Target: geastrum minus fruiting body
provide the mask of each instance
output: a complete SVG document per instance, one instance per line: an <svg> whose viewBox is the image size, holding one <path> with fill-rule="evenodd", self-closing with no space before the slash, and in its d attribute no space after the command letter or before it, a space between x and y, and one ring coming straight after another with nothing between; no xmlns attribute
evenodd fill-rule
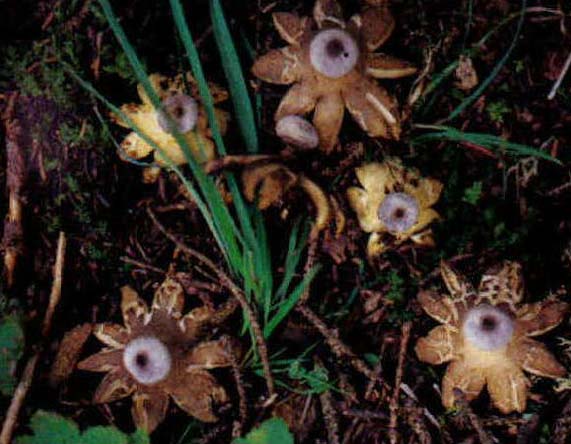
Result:
<svg viewBox="0 0 571 444"><path fill-rule="evenodd" d="M311 240L315 238L319 233L327 228L331 220L335 221L337 235L343 231L345 223L345 218L334 198L326 193L319 185L304 175L294 172L283 164L275 162L260 162L251 165L245 169L242 175L244 196L251 202L256 201L259 209L264 210L273 205L281 203L284 196L293 188L298 188L302 190L313 204L315 208L316 214L313 228L310 235Z"/></svg>
<svg viewBox="0 0 571 444"><path fill-rule="evenodd" d="M422 177L417 170L405 168L398 159L390 158L381 163L373 162L356 168L356 176L362 187L352 187L347 190L347 196L350 205L356 213L361 228L366 232L371 233L367 247L368 258L373 258L385 252L392 245L397 246L410 239L415 244L421 246L434 246L432 231L428 226L440 215L431 207L438 201L443 185L435 179Z"/></svg>
<svg viewBox="0 0 571 444"><path fill-rule="evenodd" d="M187 160L173 133L175 129L181 134L199 164L215 158L215 146L211 136L206 110L198 101L200 95L194 78L188 73L184 76L180 74L172 78L157 74L149 75L149 81L162 103L162 110L156 110L141 84L136 87L142 104L129 103L122 106L121 110L133 123L141 131L163 151L155 152L153 145L149 143L135 131L127 135L120 146L127 158L141 159L153 153L153 157L158 167L163 167L171 163L178 165L186 164ZM209 84L215 104L227 99L227 92L213 84ZM216 109L216 119L221 132L226 132L228 116L224 111ZM159 176L160 168L154 167L145 171L145 181L152 182ZM128 123L123 121L119 116L113 115L115 122L120 125L129 128Z"/></svg>
<svg viewBox="0 0 571 444"><path fill-rule="evenodd" d="M314 110L313 121L319 135L319 145L325 151L331 151L336 145L346 107L360 127L371 137L398 139L401 131L400 116L396 99L377 83L377 79L392 79L412 75L417 70L409 63L374 51L388 39L394 28L394 20L385 3L368 7L360 14L353 16L348 22L344 20L341 7L336 0L317 0L313 10L313 17L300 17L293 13L282 12L273 14L273 20L278 33L290 46L271 51L257 59L252 69L254 75L264 81L276 84L293 85L282 100L275 114L276 122L289 115L304 115Z"/></svg>
<svg viewBox="0 0 571 444"><path fill-rule="evenodd" d="M442 400L445 407L453 407L455 403L454 389L461 390L468 401L477 397L486 385L492 402L502 413L521 412L525 410L530 382L522 371L543 377L556 378L564 376L566 372L544 345L531 338L543 334L556 327L563 319L569 308L569 304L550 298L536 303L522 304L524 292L521 267L518 263L506 261L502 265L488 270L482 278L478 291L462 276L445 263L440 264L442 276L451 296L440 296L430 291L421 292L417 298L426 313L443 324L430 331L428 335L417 342L416 353L420 360L434 365L450 362L442 381Z"/></svg>
<svg viewBox="0 0 571 444"><path fill-rule="evenodd" d="M133 403L131 412L136 426L149 432L153 431L166 415L170 397L186 413L204 422L213 422L217 420L214 410L214 406L228 402L226 391L207 370L213 368L231 366L231 353L238 351L236 345L227 337L216 340L199 341L207 324L213 315L213 309L206 306L198 307L183 316L184 293L180 284L170 277L156 290L151 310L132 288L126 286L122 290L122 310L124 325L106 323L97 325L94 331L95 336L108 347L80 362L77 367L83 370L106 373L94 396L94 403L106 403L132 396Z"/></svg>

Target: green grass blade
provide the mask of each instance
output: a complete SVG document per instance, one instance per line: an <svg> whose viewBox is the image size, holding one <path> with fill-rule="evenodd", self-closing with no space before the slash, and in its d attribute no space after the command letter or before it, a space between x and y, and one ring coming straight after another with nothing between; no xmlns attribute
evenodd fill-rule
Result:
<svg viewBox="0 0 571 444"><path fill-rule="evenodd" d="M275 329L285 318L289 314L313 280L316 275L319 271L321 267L317 264L305 275L302 281L298 284L287 298L283 302L280 306L277 312L265 326L264 329L264 337L269 338Z"/></svg>
<svg viewBox="0 0 571 444"><path fill-rule="evenodd" d="M199 90L203 104L206 108L214 139L219 153L223 155L228 154L215 116L215 112L213 100L202 66L198 52L193 40L180 0L170 0L170 4L175 24L181 40L186 51L193 74L198 84ZM252 227L248 211L238 188L232 175L226 174L231 195L232 194L238 217L245 237L252 249L257 249L256 236Z"/></svg>
<svg viewBox="0 0 571 444"><path fill-rule="evenodd" d="M180 133L176 131L173 134L181 148L204 197L204 201L213 215L211 219L217 233L217 237L220 241L219 245L226 256L230 260L229 264L233 270L240 267L240 254L238 244L241 237L227 207L213 181L204 172L195 160L188 145ZM115 15L108 0L99 0L109 25L114 33L134 71L136 76L155 108L160 109L161 105L160 99L149 82L147 74L135 51L124 32ZM160 155L164 154L163 150L159 150Z"/></svg>
<svg viewBox="0 0 571 444"><path fill-rule="evenodd" d="M508 60L516 45L522 29L525 17L525 12L527 5L527 0L522 0L521 13L512 42L505 53L495 66L488 76L476 89L473 93L461 102L459 106L454 109L447 118L446 121L452 120L459 116L466 108L476 101L494 80Z"/></svg>
<svg viewBox="0 0 571 444"><path fill-rule="evenodd" d="M284 271L281 283L276 292L275 297L276 301L280 301L284 298L295 275L297 267L301 259L302 253L307 239L308 229L304 230L304 232L300 234L301 221L298 221L293 227L290 234L284 267Z"/></svg>
<svg viewBox="0 0 571 444"><path fill-rule="evenodd" d="M169 0L174 22L190 63L193 74L197 82L202 102L206 110L213 135L214 140L221 155L227 154L218 123L216 117L213 99L202 66L198 52L193 40L180 0Z"/></svg>
<svg viewBox="0 0 571 444"><path fill-rule="evenodd" d="M525 145L508 141L500 137L491 134L468 132L464 132L452 127L437 125L418 125L415 127L434 130L434 132L428 133L417 137L412 140L413 144L434 140L447 140L457 142L467 142L487 148L495 152L504 153L508 155L519 157L535 157L553 162L557 164L561 164L561 162L549 154L535 148Z"/></svg>
<svg viewBox="0 0 571 444"><path fill-rule="evenodd" d="M163 150L139 128L135 124L121 109L117 107L108 100L90 83L81 78L69 64L61 62L66 72L83 88L92 95L99 100L112 112L118 116L134 130L143 140L151 145L157 152ZM212 217L207 208L202 198L194 186L188 180L184 175L179 167L172 162L165 153L165 158L170 169L174 171L181 180L190 193L204 217L210 229L216 234L213 224Z"/></svg>
<svg viewBox="0 0 571 444"><path fill-rule="evenodd" d="M220 54L223 69L228 80L231 95L234 106L236 118L246 145L247 151L252 153L259 152L258 138L253 109L244 78L238 55L219 0L210 0L210 9L213 27L213 32Z"/></svg>

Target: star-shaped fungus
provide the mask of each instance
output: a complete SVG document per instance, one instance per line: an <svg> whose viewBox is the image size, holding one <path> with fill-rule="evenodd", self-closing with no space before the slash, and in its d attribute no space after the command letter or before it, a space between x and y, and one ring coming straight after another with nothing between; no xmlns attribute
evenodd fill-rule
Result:
<svg viewBox="0 0 571 444"><path fill-rule="evenodd" d="M315 109L313 121L319 135L319 146L328 153L336 146L346 107L360 126L369 136L398 139L401 131L397 100L380 87L375 79L393 79L413 74L416 70L411 64L374 51L388 39L394 28L394 20L385 3L365 9L361 14L353 16L348 22L344 21L342 8L336 0L317 0L313 10L313 17L300 17L293 13L273 13L273 20L277 31L289 46L271 51L257 59L252 69L254 75L264 81L276 84L293 84L281 102L275 115L276 122L290 115L303 115Z"/></svg>
<svg viewBox="0 0 571 444"><path fill-rule="evenodd" d="M392 245L397 246L409 239L419 246L433 246L434 242L432 232L428 225L440 216L431 207L438 201L442 188L442 183L434 179L421 177L418 171L413 169L406 169L397 158L390 158L381 163L374 162L365 164L355 169L358 180L363 187L352 187L347 190L347 195L349 203L356 213L361 228L366 232L371 233L367 247L367 254L369 258L373 258L385 252Z"/></svg>
<svg viewBox="0 0 571 444"><path fill-rule="evenodd" d="M462 276L445 263L440 264L442 277L451 296L441 296L429 291L420 292L418 298L425 312L443 324L430 331L428 335L417 342L416 352L419 359L434 365L450 362L443 379L442 400L445 407L450 408L455 404L454 389L460 389L469 401L476 398L486 384L492 403L503 413L522 412L526 409L527 392L530 382L524 375L523 370L535 375L552 378L563 377L566 372L544 345L531 338L543 334L556 327L563 319L570 305L551 298L535 303L521 304L524 293L521 267L518 263L506 261L499 266L489 270L483 275L478 291Z"/></svg>
<svg viewBox="0 0 571 444"><path fill-rule="evenodd" d="M261 162L250 165L242 174L244 196L251 202L257 201L258 208L264 210L273 205L281 203L284 197L292 188L297 187L304 191L315 207L316 213L314 226L310 234L310 239L315 239L321 231L325 230L333 218L335 220L337 236L344 230L345 218L333 197L328 195L320 186L304 175L295 173L284 165L276 162L267 163Z"/></svg>
<svg viewBox="0 0 571 444"><path fill-rule="evenodd" d="M149 432L153 431L166 416L170 396L179 407L190 415L204 422L213 422L217 420L213 406L225 403L229 400L224 389L207 370L232 365L231 352L236 346L227 338L210 341L199 341L204 329L215 312L206 306L198 307L183 316L184 293L181 284L168 277L155 293L151 310L131 287L123 287L121 309L125 326L106 323L97 325L94 331L95 336L108 347L80 362L77 367L83 370L106 373L94 396L94 403L106 403L132 396L132 416L136 426Z"/></svg>
<svg viewBox="0 0 571 444"><path fill-rule="evenodd" d="M163 151L170 161L176 165L183 165L187 162L183 152L173 134L175 128L182 134L197 162L202 163L215 158L215 146L212 140L206 110L197 100L200 96L196 82L189 72L184 77L180 74L172 78L157 74L151 74L148 79L162 102L163 110L156 110L141 84L136 87L142 104L131 103L123 105L121 109L132 122ZM154 147L133 131L125 137L120 146L128 159L141 159L152 153L158 167L165 167L170 162L159 152L154 152ZM227 99L227 92L213 84L209 84L215 104ZM228 117L224 111L216 109L217 122L221 132L225 134ZM145 170L145 182L152 182L157 179L160 169L155 167ZM118 116L111 115L115 122L120 125L129 128L129 125Z"/></svg>

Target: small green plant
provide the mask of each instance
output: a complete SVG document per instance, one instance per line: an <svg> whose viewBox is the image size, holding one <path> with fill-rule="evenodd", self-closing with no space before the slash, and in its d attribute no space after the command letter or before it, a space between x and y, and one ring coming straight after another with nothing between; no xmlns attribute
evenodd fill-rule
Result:
<svg viewBox="0 0 571 444"><path fill-rule="evenodd" d="M386 300L392 301L396 303L400 303L404 300L405 294L405 290L404 286L405 282L403 278L394 270L391 270L388 276L389 289L386 294Z"/></svg>
<svg viewBox="0 0 571 444"><path fill-rule="evenodd" d="M464 190L464 195L462 201L474 206L478 204L482 194L482 185L483 185L481 181L475 181L472 185Z"/></svg>
<svg viewBox="0 0 571 444"><path fill-rule="evenodd" d="M303 365L301 360L297 359L290 364L288 371L289 379L302 381L309 386L309 389L303 393L310 394L319 394L335 388L331 383L327 372L322 366L315 365L313 370L307 370Z"/></svg>
<svg viewBox="0 0 571 444"><path fill-rule="evenodd" d="M76 423L58 414L40 410L33 415L30 422L30 427L33 433L32 435L19 436L14 440L15 444L124 444L150 444L149 437L143 432L139 430L130 435L125 434L116 428L108 426L98 426L89 428L82 432L79 429Z"/></svg>
<svg viewBox="0 0 571 444"><path fill-rule="evenodd" d="M280 418L272 418L264 422L258 427L250 431L245 437L241 438L235 439L232 444L294 444L293 436L289 430L285 421Z"/></svg>
<svg viewBox="0 0 571 444"><path fill-rule="evenodd" d="M488 104L486 108L488 114L491 120L496 123L504 123L504 117L508 115L512 110L507 106L505 102L501 101L496 101Z"/></svg>
<svg viewBox="0 0 571 444"><path fill-rule="evenodd" d="M292 233L289 252L293 257L286 257L286 267L282 283L274 282L274 272L269 244L263 218L257 208L246 205L233 174L225 175L233 201L233 209L229 208L223 199L213 179L206 174L191 153L188 145L180 133L173 134L184 153L192 174L192 180L188 178L179 167L173 164L163 150L150 139L117 107L112 104L91 85L80 77L72 66L62 61L65 68L76 81L106 105L114 113L131 126L134 131L157 151L181 180L204 217L205 221L224 255L229 268L243 289L246 297L259 305L263 324L264 334L267 338L289 313L317 272L317 266L307 274L304 279L292 286L291 282L305 246L298 234ZM224 67L236 113L240 118L238 122L248 152L258 152L257 130L251 104L236 50L219 1L211 0L210 7L213 24L213 31ZM215 117L213 101L182 5L179 0L171 0L170 4L175 25L184 48L212 127L212 135L220 154L225 155L227 151ZM139 83L157 110L162 107L160 100L149 82L145 67L124 32L108 0L99 0L103 14L116 37ZM245 326L254 337L248 317L244 316Z"/></svg>
<svg viewBox="0 0 571 444"><path fill-rule="evenodd" d="M24 346L24 334L21 326L18 320L13 317L7 317L0 321L0 395L10 396L14 390L16 385L15 368L22 354Z"/></svg>

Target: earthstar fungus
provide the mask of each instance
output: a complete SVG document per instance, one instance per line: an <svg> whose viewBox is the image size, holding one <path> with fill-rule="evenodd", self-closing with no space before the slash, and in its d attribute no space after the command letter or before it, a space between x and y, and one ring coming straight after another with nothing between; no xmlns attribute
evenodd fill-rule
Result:
<svg viewBox="0 0 571 444"><path fill-rule="evenodd" d="M431 330L427 336L418 340L415 348L419 360L435 365L450 362L442 381L442 400L445 407L453 407L455 400L453 392L455 388L462 390L468 400L475 399L486 385L493 404L504 414L514 411L523 412L526 407L527 394L530 383L522 371L543 377L556 378L565 376L566 370L553 356L544 345L531 338L545 333L560 324L569 308L569 304L550 298L535 303L521 304L525 292L519 263L506 261L484 273L477 292L463 276L456 272L446 263L441 263L441 275L451 295L443 296L430 291L419 292L418 300L426 313L443 324Z"/></svg>
<svg viewBox="0 0 571 444"><path fill-rule="evenodd" d="M273 20L277 31L290 46L272 50L256 60L252 69L254 75L266 82L285 85L293 85L282 100L275 114L276 122L288 115L304 115L314 110L313 122L319 134L320 148L327 152L331 151L337 144L345 106L359 125L369 136L398 139L401 131L400 116L396 99L377 83L376 79L394 79L414 74L417 70L409 63L374 51L389 38L395 26L393 18L385 2L378 5L367 7L362 13L352 17L346 23L340 4L335 0L316 0L313 11L313 17L300 17L296 14L282 12L273 14Z"/></svg>
<svg viewBox="0 0 571 444"><path fill-rule="evenodd" d="M356 213L361 228L366 232L371 233L367 247L367 254L369 258L373 258L385 252L392 245L397 246L410 239L414 243L420 246L434 246L432 231L428 226L439 217L438 213L431 208L438 200L442 189L442 183L434 179L421 177L417 170L405 168L398 159L390 158L381 163L375 162L365 164L355 169L357 178L362 187L352 187L347 190L347 196L350 205Z"/></svg>
<svg viewBox="0 0 571 444"><path fill-rule="evenodd" d="M297 187L303 191L315 206L316 215L314 225L310 234L310 239L315 239L321 231L325 230L331 221L335 220L337 236L344 230L345 218L334 199L326 193L320 186L304 175L295 173L284 165L277 162L263 163L254 164L245 169L242 175L244 196L252 203L257 199L258 208L262 210L266 209L272 205L280 203L284 195L293 188Z"/></svg>
<svg viewBox="0 0 571 444"><path fill-rule="evenodd" d="M147 136L164 151L165 155L176 165L186 164L186 159L173 134L175 128L181 133L199 164L215 158L215 146L212 140L206 110L198 101L200 96L196 82L189 72L184 77L180 74L172 78L157 74L151 74L148 79L162 102L163 110L156 110L141 84L136 87L142 104L129 103L122 106L121 111ZM133 131L122 140L121 147L127 158L141 159L153 153L154 160L160 168L170 164L160 152L154 152L154 147ZM213 84L209 84L215 104L227 99L227 92ZM225 134L228 116L223 110L215 109L217 122L221 132ZM152 182L156 180L161 169L155 167L145 170L145 181ZM129 129L129 125L118 116L112 115L114 122ZM188 92L186 86L190 87Z"/></svg>
<svg viewBox="0 0 571 444"><path fill-rule="evenodd" d="M227 337L216 340L200 341L204 328L215 314L214 310L206 306L198 307L183 316L184 294L181 284L171 278L167 278L156 291L151 310L131 287L123 287L121 307L124 325L104 323L96 326L93 333L106 347L101 351L80 362L77 367L83 370L106 373L94 396L94 403L109 403L131 395L133 402L131 413L137 426L151 433L166 416L170 396L187 414L205 422L213 422L217 420L214 410L215 405L228 403L228 397L224 389L207 370L214 368L231 366L231 354L238 349Z"/></svg>

